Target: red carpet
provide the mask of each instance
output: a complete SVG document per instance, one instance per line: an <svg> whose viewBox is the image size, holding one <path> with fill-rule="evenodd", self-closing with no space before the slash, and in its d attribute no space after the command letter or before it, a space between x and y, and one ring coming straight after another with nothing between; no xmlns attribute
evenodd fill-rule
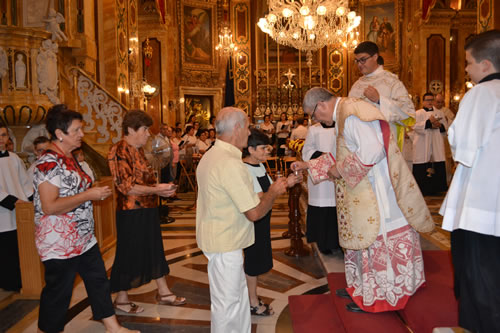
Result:
<svg viewBox="0 0 500 333"><path fill-rule="evenodd" d="M335 296L334 290L346 287L345 277L344 273L330 273L327 278L332 294L289 296L289 302L293 328L295 333L305 333L342 332L351 333L366 332L375 333L397 332L409 333L408 329L396 312L390 312L370 314L349 313L344 306L351 301ZM434 327L458 327L457 303L453 293L453 275L450 255L450 251L424 251L424 261L427 284L413 295L404 310L399 311L399 315L405 320L409 328L415 333L431 333Z"/></svg>
<svg viewBox="0 0 500 333"><path fill-rule="evenodd" d="M311 295L289 296L289 305L294 333L345 333L342 323L336 311L333 303L329 294L323 294L319 295Z"/></svg>

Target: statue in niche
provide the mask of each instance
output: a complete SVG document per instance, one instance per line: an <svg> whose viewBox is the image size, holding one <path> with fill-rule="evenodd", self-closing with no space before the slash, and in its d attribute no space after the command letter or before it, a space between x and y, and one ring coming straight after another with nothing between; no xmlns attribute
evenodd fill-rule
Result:
<svg viewBox="0 0 500 333"><path fill-rule="evenodd" d="M15 72L16 84L16 88L26 88L25 82L26 78L26 65L24 61L23 56L22 54L18 53L17 55L17 59L15 63Z"/></svg>
<svg viewBox="0 0 500 333"><path fill-rule="evenodd" d="M60 28L60 24L65 22L64 16L60 13L56 12L52 7L50 10L49 8L49 13L46 19L44 19L44 22L46 22L46 30L52 33L52 41L67 41L67 37L64 33Z"/></svg>
<svg viewBox="0 0 500 333"><path fill-rule="evenodd" d="M58 44L49 39L43 41L37 56L37 70L38 82L40 93L48 95L50 101L55 104L59 104L61 100L57 97L58 81L58 73L57 60Z"/></svg>
<svg viewBox="0 0 500 333"><path fill-rule="evenodd" d="M8 60L7 55L5 51L1 46L0 49L0 79L1 79L7 74L8 66Z"/></svg>

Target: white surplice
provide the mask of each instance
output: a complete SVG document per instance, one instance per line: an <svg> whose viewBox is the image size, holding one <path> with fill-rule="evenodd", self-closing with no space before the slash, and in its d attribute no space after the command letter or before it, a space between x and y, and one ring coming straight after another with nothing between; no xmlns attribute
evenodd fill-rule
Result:
<svg viewBox="0 0 500 333"><path fill-rule="evenodd" d="M413 139L413 164L419 164L431 162L445 162L445 153L443 136L439 128L435 129L431 128L425 129L426 122L430 117L432 115L444 125L445 129L447 129L448 125L445 117L442 111L434 109L433 111L428 111L421 109L416 111L416 122L414 126Z"/></svg>
<svg viewBox="0 0 500 333"><path fill-rule="evenodd" d="M466 93L460 104L459 110L453 123L448 130L448 137L455 161L458 163L450 188L440 210L440 214L444 216L442 228L449 231L462 229L487 235L500 236L500 155L499 151L500 135L500 80L491 80L477 85Z"/></svg>
<svg viewBox="0 0 500 333"><path fill-rule="evenodd" d="M405 87L396 75L383 69L383 66L379 66L374 72L361 77L354 83L349 92L349 97L361 98L375 106L379 109L391 126L391 132L395 135L396 131L395 122L401 125L400 121L411 117L415 117L415 109L413 104ZM374 103L364 96L364 90L370 85L376 88L380 96L380 104Z"/></svg>
<svg viewBox="0 0 500 333"><path fill-rule="evenodd" d="M336 135L335 128L324 128L321 124L317 123L309 128L305 142L302 151L302 157L304 161L309 161L314 152L318 151L323 152L329 152L336 156ZM309 175L307 180L308 186L308 204L317 207L332 207L336 206L335 195L335 186L333 182L329 180L324 181L315 185L312 181Z"/></svg>
<svg viewBox="0 0 500 333"><path fill-rule="evenodd" d="M9 156L0 158L0 202L10 195L24 201L28 201L28 199L33 193L33 185L26 171L24 164L17 154L9 152ZM0 205L0 232L4 232L16 230L16 219L15 210L10 210Z"/></svg>

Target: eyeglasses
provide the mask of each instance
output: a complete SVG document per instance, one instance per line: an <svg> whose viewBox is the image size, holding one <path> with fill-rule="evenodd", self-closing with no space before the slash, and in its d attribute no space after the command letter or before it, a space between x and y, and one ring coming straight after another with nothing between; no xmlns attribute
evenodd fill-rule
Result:
<svg viewBox="0 0 500 333"><path fill-rule="evenodd" d="M314 115L316 111L319 104L319 103L320 102L316 103L315 108L314 107L312 114L311 112L311 116L310 119L312 120L314 119Z"/></svg>
<svg viewBox="0 0 500 333"><path fill-rule="evenodd" d="M354 63L356 64L360 63L358 64L365 64L366 61L370 58L374 56L376 54L366 57L358 59L354 59Z"/></svg>

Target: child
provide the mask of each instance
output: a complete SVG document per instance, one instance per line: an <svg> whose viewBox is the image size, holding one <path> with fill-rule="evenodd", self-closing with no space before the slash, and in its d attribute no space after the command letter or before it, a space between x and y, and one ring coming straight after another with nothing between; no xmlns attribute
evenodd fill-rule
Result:
<svg viewBox="0 0 500 333"><path fill-rule="evenodd" d="M500 261L497 256L500 252L500 177L498 145L500 141L500 30L491 30L477 35L466 44L466 71L477 85L465 94L460 104L456 119L448 130L448 138L454 158L458 165L448 192L440 211L444 217L442 227L451 232L451 251L455 274L455 294L459 302L459 326L475 332L500 332Z"/></svg>

